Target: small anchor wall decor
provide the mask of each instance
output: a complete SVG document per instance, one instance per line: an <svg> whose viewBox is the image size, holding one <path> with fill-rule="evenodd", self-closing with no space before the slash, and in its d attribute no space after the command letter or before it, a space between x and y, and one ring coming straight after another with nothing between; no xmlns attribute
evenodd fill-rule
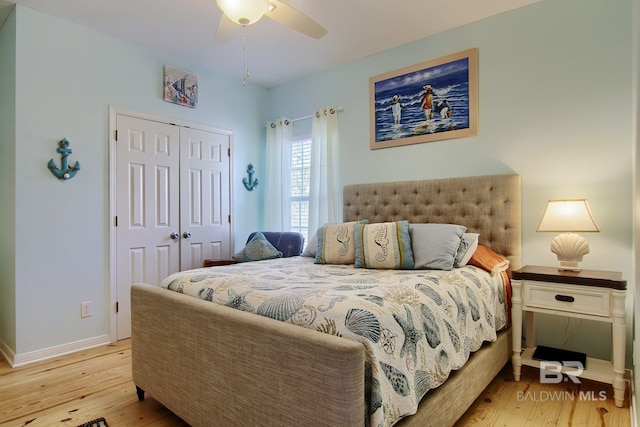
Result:
<svg viewBox="0 0 640 427"><path fill-rule="evenodd" d="M248 177L243 178L243 183L246 189L250 191L257 187L259 183L258 179L252 179L255 172L252 164L249 164L247 169Z"/></svg>
<svg viewBox="0 0 640 427"><path fill-rule="evenodd" d="M69 141L64 137L58 144L57 152L61 154L61 167L59 170L53 158L48 162L48 167L55 176L59 179L66 180L74 177L80 168L80 164L77 160L73 166L69 167L68 162L68 156L73 152L69 147Z"/></svg>

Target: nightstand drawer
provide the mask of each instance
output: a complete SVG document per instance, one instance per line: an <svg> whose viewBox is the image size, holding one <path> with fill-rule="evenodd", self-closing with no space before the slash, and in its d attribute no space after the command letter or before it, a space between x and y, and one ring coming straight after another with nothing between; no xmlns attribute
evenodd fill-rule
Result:
<svg viewBox="0 0 640 427"><path fill-rule="evenodd" d="M590 315L607 317L610 315L609 292L607 289L590 288L582 286L575 286L545 283L541 282L527 282L527 286L524 288L523 303L525 307L534 307L552 310L572 312Z"/></svg>

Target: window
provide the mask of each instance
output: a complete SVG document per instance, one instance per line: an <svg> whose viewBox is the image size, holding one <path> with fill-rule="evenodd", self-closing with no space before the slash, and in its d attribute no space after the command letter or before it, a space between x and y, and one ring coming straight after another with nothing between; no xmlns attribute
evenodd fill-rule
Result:
<svg viewBox="0 0 640 427"><path fill-rule="evenodd" d="M311 140L309 137L302 139L292 141L291 158L290 179L291 224L290 229L301 233L305 238L305 242L308 242L308 220L309 202L310 178L311 156Z"/></svg>

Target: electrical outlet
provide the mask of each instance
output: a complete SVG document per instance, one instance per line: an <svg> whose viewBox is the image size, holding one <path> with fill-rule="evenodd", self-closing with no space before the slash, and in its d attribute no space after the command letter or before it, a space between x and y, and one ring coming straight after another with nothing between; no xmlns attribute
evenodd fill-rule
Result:
<svg viewBox="0 0 640 427"><path fill-rule="evenodd" d="M92 316L93 312L92 301L88 301L86 302L82 302L81 305L81 318L84 318Z"/></svg>

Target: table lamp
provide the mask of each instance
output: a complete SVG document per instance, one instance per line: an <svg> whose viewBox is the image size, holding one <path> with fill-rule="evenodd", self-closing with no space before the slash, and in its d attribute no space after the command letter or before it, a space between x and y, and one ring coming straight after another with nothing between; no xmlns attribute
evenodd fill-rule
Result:
<svg viewBox="0 0 640 427"><path fill-rule="evenodd" d="M598 232L599 229L593 218L586 199L576 199L572 200L549 200L541 221L537 229L538 232L562 232L552 240L551 251L556 254L560 264L559 270L581 271L578 263L582 262L583 256L589 253L589 245L585 238L574 232Z"/></svg>

